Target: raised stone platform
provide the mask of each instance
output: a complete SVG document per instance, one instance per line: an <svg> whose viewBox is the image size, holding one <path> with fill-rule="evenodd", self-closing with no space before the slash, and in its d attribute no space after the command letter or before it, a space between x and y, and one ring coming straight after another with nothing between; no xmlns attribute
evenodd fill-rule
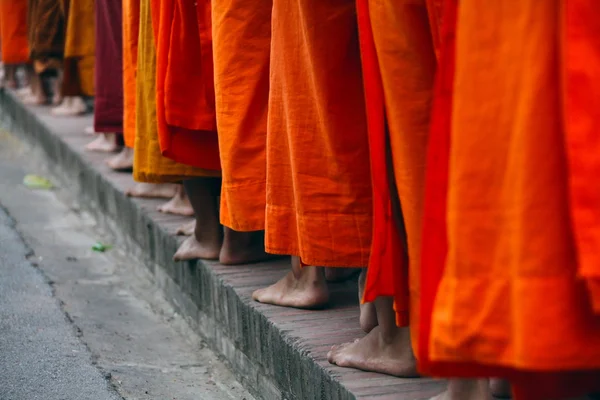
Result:
<svg viewBox="0 0 600 400"><path fill-rule="evenodd" d="M212 261L173 262L171 257L183 239L174 235L175 229L189 218L160 214L155 207L165 201L129 198L123 192L134 184L130 174L113 172L103 163L107 155L83 152L84 147L92 137L83 133L85 127L92 125L92 117L64 118L50 116L48 107L26 107L10 92L3 90L0 94L0 117L7 128L16 135L43 149L53 174L59 176L63 184L76 196L82 207L94 214L103 227L119 237L127 251L143 260L167 298L188 321L230 364L243 383L260 399L327 400L370 399L383 400L410 400L427 399L441 391L444 383L427 379L402 379L332 366L325 359L330 346L364 336L358 325L358 306L356 282L332 285L331 307L321 311L296 310L255 303L250 296L255 289L271 284L288 271L289 260L241 266L224 266Z"/></svg>

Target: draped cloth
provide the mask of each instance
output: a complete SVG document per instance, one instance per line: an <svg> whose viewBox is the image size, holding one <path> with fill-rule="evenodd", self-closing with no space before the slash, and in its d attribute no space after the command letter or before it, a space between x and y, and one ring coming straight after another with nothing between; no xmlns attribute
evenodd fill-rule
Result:
<svg viewBox="0 0 600 400"><path fill-rule="evenodd" d="M80 81L78 71L78 66L77 59L72 57L66 57L63 52L64 59L63 60L63 75L60 93L65 97L78 96L82 96ZM64 23L64 36L66 42L67 29L70 4L70 0L60 0L59 4L61 9L61 12Z"/></svg>
<svg viewBox="0 0 600 400"><path fill-rule="evenodd" d="M143 0L140 4L140 10L136 89L136 130L134 148L134 159L133 176L136 181L155 183L176 182L184 179L202 176L218 176L220 172L200 169L177 163L162 155L159 143L156 98L156 51L153 28L153 17L150 0Z"/></svg>
<svg viewBox="0 0 600 400"><path fill-rule="evenodd" d="M426 0L406 2L391 0L378 1L358 0L358 7L364 80L368 115L373 183L373 240L364 297L364 301L372 301L379 296L393 296L399 325L418 326L419 296L419 279L426 154L436 60ZM403 224L399 226L397 216L393 215L393 204L399 198ZM388 172L391 163L392 173Z"/></svg>
<svg viewBox="0 0 600 400"><path fill-rule="evenodd" d="M23 64L29 62L28 24L27 26L28 12L28 5L26 0L0 0L0 29L2 61L5 64Z"/></svg>
<svg viewBox="0 0 600 400"><path fill-rule="evenodd" d="M36 65L36 69L39 73L47 68L59 68L64 54L65 36L65 22L61 8L60 2L56 0L29 0L28 17L27 21L30 56Z"/></svg>
<svg viewBox="0 0 600 400"><path fill-rule="evenodd" d="M95 40L95 11L94 0L67 0L66 9L67 21L64 56L68 59L73 59L76 63L75 70L69 72L77 75L72 79L77 79L79 85L80 93L62 93L66 96L71 95L76 96L81 95L90 96L94 96L94 90ZM70 66L73 68L74 64Z"/></svg>
<svg viewBox="0 0 600 400"><path fill-rule="evenodd" d="M567 4L560 1L513 0L509 6L477 0L448 0L443 19L440 73L438 77L428 159L423 243L420 339L417 355L422 372L442 376L502 376L513 380L516 399L534 400L575 396L600 388L600 316L594 312L594 285L598 267L587 263L594 258L586 246L596 235L597 226L591 226L598 209L592 189L583 188L582 178L595 167L591 153L597 153L597 141L592 134L598 98L594 66L598 59L598 12L591 2L577 1Z"/></svg>
<svg viewBox="0 0 600 400"><path fill-rule="evenodd" d="M249 2L244 0L230 0L226 1L212 1L212 22L214 69L217 126L222 170L222 184L220 218L222 224L238 231L252 231L263 230L265 226L267 115L268 107L272 1Z"/></svg>
<svg viewBox="0 0 600 400"><path fill-rule="evenodd" d="M137 64L140 9L140 0L122 0L123 10L122 18L123 28L123 48L122 52L123 70L123 90L124 102L123 125L123 134L125 145L130 148L134 147L136 131L136 86Z"/></svg>
<svg viewBox="0 0 600 400"><path fill-rule="evenodd" d="M97 67L95 69L95 87L94 128L96 132L112 132L121 133L123 129L123 82L122 73L123 69L122 60L123 49L122 38L122 0L106 0L102 1L95 1L96 29L96 35L95 58Z"/></svg>
<svg viewBox="0 0 600 400"><path fill-rule="evenodd" d="M212 39L209 0L199 0L195 2L184 0L152 0L155 38L157 49L157 112L159 141L163 155L181 163L215 171L220 171L218 139L216 131L215 98L212 59Z"/></svg>
<svg viewBox="0 0 600 400"><path fill-rule="evenodd" d="M305 264L323 266L367 266L372 233L372 211L368 140L355 5L354 0L276 0L273 7L270 88L267 143L267 180L266 249L269 253L298 255Z"/></svg>

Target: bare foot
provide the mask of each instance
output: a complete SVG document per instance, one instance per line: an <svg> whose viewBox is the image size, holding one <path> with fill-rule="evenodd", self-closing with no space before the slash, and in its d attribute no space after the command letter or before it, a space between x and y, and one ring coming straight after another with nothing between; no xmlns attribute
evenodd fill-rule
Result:
<svg viewBox="0 0 600 400"><path fill-rule="evenodd" d="M299 257L292 257L292 270L283 278L276 283L266 288L255 291L252 296L255 301L268 304L305 309L317 309L325 307L329 300L329 293L322 268L318 267L301 267Z"/></svg>
<svg viewBox="0 0 600 400"><path fill-rule="evenodd" d="M117 142L116 134L100 134L91 142L85 146L85 151L100 152L114 152L120 149Z"/></svg>
<svg viewBox="0 0 600 400"><path fill-rule="evenodd" d="M264 242L264 231L244 232L235 231L229 228L225 228L224 233L224 239L219 258L220 262L225 265L236 265L254 263L280 257L280 256L266 253Z"/></svg>
<svg viewBox="0 0 600 400"><path fill-rule="evenodd" d="M510 399L512 396L512 390L510 382L504 379L494 378L490 380L490 389L492 394L495 398L506 399Z"/></svg>
<svg viewBox="0 0 600 400"><path fill-rule="evenodd" d="M177 189L176 184L167 183L165 184L139 183L130 189L126 191L126 195L131 197L150 198L166 198L171 199L175 194Z"/></svg>
<svg viewBox="0 0 600 400"><path fill-rule="evenodd" d="M94 128L95 127L89 126L85 128L84 131L85 134L94 135L97 133Z"/></svg>
<svg viewBox="0 0 600 400"><path fill-rule="evenodd" d="M339 268L325 268L325 277L327 282L333 283L337 283L346 281L350 279L356 275L360 273L360 268Z"/></svg>
<svg viewBox="0 0 600 400"><path fill-rule="evenodd" d="M76 96L78 97L65 97L63 101L60 105L56 107L51 110L51 114L55 116L66 116L64 117L73 116L83 115L87 111L87 107L82 97Z"/></svg>
<svg viewBox="0 0 600 400"><path fill-rule="evenodd" d="M22 96L22 100L23 104L28 105L35 105L33 106L45 105L49 102L47 98L42 92L36 94L32 93L27 94Z"/></svg>
<svg viewBox="0 0 600 400"><path fill-rule="evenodd" d="M183 242L175 254L173 258L174 261L183 261L197 259L218 260L220 251L220 243L202 243L198 241L194 235L192 235Z"/></svg>
<svg viewBox="0 0 600 400"><path fill-rule="evenodd" d="M431 400L493 400L489 388L489 383L487 379L451 379L448 384L447 390L444 392L432 398Z"/></svg>
<svg viewBox="0 0 600 400"><path fill-rule="evenodd" d="M182 236L189 236L193 235L195 230L196 225L196 221L195 219L191 221L182 225L177 229L176 234Z"/></svg>
<svg viewBox="0 0 600 400"><path fill-rule="evenodd" d="M112 170L119 171L130 171L133 167L133 159L134 153L133 149L125 146L119 153L105 161L106 163Z"/></svg>
<svg viewBox="0 0 600 400"><path fill-rule="evenodd" d="M378 325L377 315L374 303L364 303L362 302L366 280L367 270L365 267L361 271L358 282L360 311L360 318L359 320L361 329L366 333L369 333L374 328Z"/></svg>
<svg viewBox="0 0 600 400"><path fill-rule="evenodd" d="M401 377L418 377L415 357L413 355L408 328L398 328L396 336L386 339L382 332L381 326L376 326L363 338L350 343L334 346L328 354L328 358L329 362L338 366L358 369L366 371L376 372Z"/></svg>
<svg viewBox="0 0 600 400"><path fill-rule="evenodd" d="M174 197L169 200L168 202L158 207L157 210L164 213L187 216L194 216L194 211L191 205L190 201L185 192L182 185L177 185L177 192Z"/></svg>

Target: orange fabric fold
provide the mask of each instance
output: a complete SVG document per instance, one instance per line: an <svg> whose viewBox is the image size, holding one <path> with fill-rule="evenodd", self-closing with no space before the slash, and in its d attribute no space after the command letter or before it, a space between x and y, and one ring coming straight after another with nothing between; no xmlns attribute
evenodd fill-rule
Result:
<svg viewBox="0 0 600 400"><path fill-rule="evenodd" d="M64 57L77 60L77 74L82 95L94 96L95 43L95 9L93 0L69 0L66 30Z"/></svg>
<svg viewBox="0 0 600 400"><path fill-rule="evenodd" d="M123 26L123 77L124 99L124 111L123 134L125 145L130 148L134 148L136 129L136 116L135 112L136 106L136 85L137 63L140 9L140 0L123 0L123 16L122 20Z"/></svg>
<svg viewBox="0 0 600 400"><path fill-rule="evenodd" d="M27 21L28 15L28 5L26 0L2 0L0 3L0 22L1 52L2 62L6 64L23 64L29 62L29 54L28 31Z"/></svg>
<svg viewBox="0 0 600 400"><path fill-rule="evenodd" d="M267 179L266 250L271 253L296 255L309 265L334 266L367 266L369 257L372 232L372 204L368 141L355 4L354 0L275 0L273 5L269 112L267 143Z"/></svg>
<svg viewBox="0 0 600 400"><path fill-rule="evenodd" d="M441 66L437 84L429 151L423 241L420 341L417 355L422 373L453 377L502 376L513 380L516 399L538 400L574 396L598 389L600 385L600 318L593 313L585 285L579 277L568 194L569 176L562 104L561 41L564 5L560 0L553 0L542 3L532 0L513 0L510 7L477 0L448 0L442 36Z"/></svg>
<svg viewBox="0 0 600 400"><path fill-rule="evenodd" d="M194 177L219 176L219 171L206 170L175 162L168 158L162 156L159 143L156 96L156 49L153 31L153 18L161 15L156 11L157 15L153 14L150 1L141 1L140 6L140 24L138 48L136 90L136 130L134 149L134 166L133 170L134 180L153 183L175 182Z"/></svg>
<svg viewBox="0 0 600 400"><path fill-rule="evenodd" d="M210 18L210 0L201 0L194 2L183 0L153 0L153 8L158 14L154 21L154 29L157 46L157 113L159 128L159 138L162 154L178 162L205 169L220 170L220 163L214 102L214 86L212 62L212 44Z"/></svg>
<svg viewBox="0 0 600 400"><path fill-rule="evenodd" d="M267 113L269 90L269 69L270 61L272 0L250 2L243 0L212 1L212 19L214 70L218 135L222 170L222 184L220 214L221 223L237 231L252 231L263 230L265 226L266 188L266 169Z"/></svg>
<svg viewBox="0 0 600 400"><path fill-rule="evenodd" d="M571 0L566 3L566 33L564 53L566 58L565 83L566 93L564 97L566 110L565 123L567 130L566 138L570 176L569 185L573 224L575 232L575 241L578 253L579 275L588 281L587 285L595 312L600 314L600 245L600 191L594 183L600 175L600 135L600 42L600 9L597 2L590 0Z"/></svg>

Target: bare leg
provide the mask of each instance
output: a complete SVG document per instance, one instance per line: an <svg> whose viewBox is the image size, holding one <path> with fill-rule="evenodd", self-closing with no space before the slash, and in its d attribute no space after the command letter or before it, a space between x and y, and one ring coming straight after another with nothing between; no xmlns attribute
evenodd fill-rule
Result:
<svg viewBox="0 0 600 400"><path fill-rule="evenodd" d="M42 79L39 75L33 74L30 80L31 84L29 93L23 96L23 100L24 104L33 105L42 105L47 104L48 99L43 86Z"/></svg>
<svg viewBox="0 0 600 400"><path fill-rule="evenodd" d="M196 225L196 221L194 218L193 220L180 226L177 230L176 233L177 235L186 236L192 236L194 233Z"/></svg>
<svg viewBox="0 0 600 400"><path fill-rule="evenodd" d="M488 379L451 379L448 384L447 390L439 395L430 400L493 400L490 392Z"/></svg>
<svg viewBox="0 0 600 400"><path fill-rule="evenodd" d="M326 281L333 283L343 282L348 280L360 273L360 268L325 268L325 273Z"/></svg>
<svg viewBox="0 0 600 400"><path fill-rule="evenodd" d="M490 380L490 389L492 394L495 398L506 399L510 399L512 396L512 389L509 381L502 379L494 378Z"/></svg>
<svg viewBox="0 0 600 400"><path fill-rule="evenodd" d="M376 309L374 303L362 303L362 302L366 280L367 269L363 268L360 274L358 284L359 292L360 314L360 325L362 330L366 333L368 333L374 328L378 325L377 314Z"/></svg>
<svg viewBox="0 0 600 400"><path fill-rule="evenodd" d="M161 212L166 213L178 215L190 216L194 215L194 211L191 204L189 199L186 194L184 190L183 185L177 185L177 191L174 197L172 198L166 203L158 207L157 210Z"/></svg>
<svg viewBox="0 0 600 400"><path fill-rule="evenodd" d="M196 220L196 227L193 235L185 240L179 248L174 256L174 261L181 261L195 259L202 259L217 260L219 257L223 240L222 228L219 221L218 210L218 198L220 191L220 178L197 178L184 181L185 190L190 200Z"/></svg>
<svg viewBox="0 0 600 400"><path fill-rule="evenodd" d="M224 239L219 258L220 262L225 265L234 265L254 263L280 257L266 253L264 242L264 231L240 232L224 227Z"/></svg>
<svg viewBox="0 0 600 400"><path fill-rule="evenodd" d="M4 65L5 71L5 86L9 88L10 89L15 89L18 87L18 83L16 78L16 74L17 66L15 65L6 64Z"/></svg>
<svg viewBox="0 0 600 400"><path fill-rule="evenodd" d="M328 355L328 360L333 364L343 367L353 368L403 377L413 377L418 376L416 362L412 349L409 329L396 327L396 316L393 306L393 299L389 297L380 297L375 302L379 325L375 327L363 338L350 343L334 346Z"/></svg>
<svg viewBox="0 0 600 400"><path fill-rule="evenodd" d="M131 197L150 198L171 198L175 195L177 186L171 183L158 184L148 183L138 183L131 189L127 190L126 195Z"/></svg>
<svg viewBox="0 0 600 400"><path fill-rule="evenodd" d="M329 302L329 293L324 275L323 268L311 266L301 267L299 257L292 257L292 270L283 278L276 283L266 288L257 290L252 295L253 299L258 302L288 307L307 309L323 308Z"/></svg>
<svg viewBox="0 0 600 400"><path fill-rule="evenodd" d="M98 152L114 152L120 149L117 140L117 135L113 133L105 133L97 136L97 138L85 146L85 150L89 151Z"/></svg>
<svg viewBox="0 0 600 400"><path fill-rule="evenodd" d="M124 146L120 152L114 156L106 160L106 164L112 169L116 171L128 171L132 169L133 165L134 149Z"/></svg>

